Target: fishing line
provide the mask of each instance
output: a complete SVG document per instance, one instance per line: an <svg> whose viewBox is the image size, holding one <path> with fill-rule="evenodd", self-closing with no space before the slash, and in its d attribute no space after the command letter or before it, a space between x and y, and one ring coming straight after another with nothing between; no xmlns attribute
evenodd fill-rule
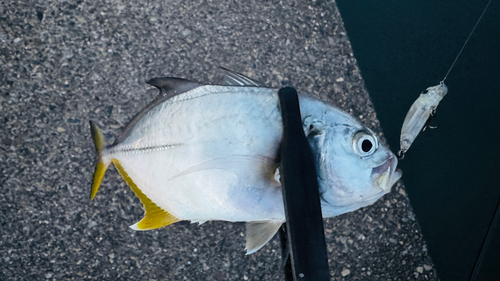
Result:
<svg viewBox="0 0 500 281"><path fill-rule="evenodd" d="M475 24L473 28L469 34L466 40L462 46L460 50L448 71L443 79L440 83L443 83L444 85L444 82L461 54L465 47L475 30L485 13L490 4L492 0L489 0L489 1L483 10L482 13Z"/></svg>
<svg viewBox="0 0 500 281"><path fill-rule="evenodd" d="M476 281L480 273L480 269L483 264L484 259L493 238L492 235L492 228L496 225L500 223L500 200L497 204L496 208L483 241L478 255L474 264L472 272L469 279L471 281ZM491 2L491 0L489 0L487 4L483 10L480 16L475 24L454 60L440 84L444 84L444 82L464 49L475 30L479 23L483 17Z"/></svg>

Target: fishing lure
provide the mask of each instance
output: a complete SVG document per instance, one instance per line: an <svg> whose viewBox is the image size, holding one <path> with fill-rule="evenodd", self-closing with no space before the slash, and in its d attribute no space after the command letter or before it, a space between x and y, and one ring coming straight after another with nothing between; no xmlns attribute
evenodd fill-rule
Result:
<svg viewBox="0 0 500 281"><path fill-rule="evenodd" d="M436 114L436 110L439 103L447 93L449 91L443 81L438 85L430 87L423 91L410 108L405 119L401 130L400 143L400 150L397 155L401 160L404 156L404 155L420 132L425 130L429 125L431 120Z"/></svg>
<svg viewBox="0 0 500 281"><path fill-rule="evenodd" d="M429 126L431 120L436 114L436 110L439 103L447 93L448 89L444 83L451 70L455 64L482 18L491 2L491 0L487 4L467 38L463 45L442 81L438 85L430 87L423 91L410 108L406 116L401 130L400 141L400 149L396 156L400 159L403 159L405 154L420 132L424 131L428 127L433 128Z"/></svg>

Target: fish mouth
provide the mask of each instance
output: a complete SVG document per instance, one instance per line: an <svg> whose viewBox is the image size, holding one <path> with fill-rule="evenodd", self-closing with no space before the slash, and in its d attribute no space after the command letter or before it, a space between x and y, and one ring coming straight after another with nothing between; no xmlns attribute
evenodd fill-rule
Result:
<svg viewBox="0 0 500 281"><path fill-rule="evenodd" d="M401 178L402 174L401 170L397 168L398 161L395 156L391 155L383 164L372 169L371 177L373 185L381 189L384 193L388 193L393 185Z"/></svg>

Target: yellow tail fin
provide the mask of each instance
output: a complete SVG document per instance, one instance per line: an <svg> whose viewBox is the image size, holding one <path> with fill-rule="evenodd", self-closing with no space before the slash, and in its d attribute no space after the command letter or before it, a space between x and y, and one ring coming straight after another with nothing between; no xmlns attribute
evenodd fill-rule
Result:
<svg viewBox="0 0 500 281"><path fill-rule="evenodd" d="M91 133L92 138L94 142L95 147L99 157L98 163L96 165L93 180L90 196L91 201L94 198L98 190L103 177L110 163L104 163L102 160L101 153L105 145L105 141L103 136L100 130L94 122L90 121Z"/></svg>

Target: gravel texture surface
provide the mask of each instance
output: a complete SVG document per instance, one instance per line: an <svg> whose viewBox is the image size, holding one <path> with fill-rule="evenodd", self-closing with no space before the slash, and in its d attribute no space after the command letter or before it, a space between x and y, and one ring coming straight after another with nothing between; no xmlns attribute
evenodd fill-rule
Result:
<svg viewBox="0 0 500 281"><path fill-rule="evenodd" d="M110 142L134 115L157 95L157 91L143 82L150 78L160 76L176 76L210 84L222 78L218 67L223 66L245 74L271 87L291 86L341 107L381 134L376 114L366 91L335 3L331 1L67 1L21 1L0 0L0 280L282 280L280 248L277 237L254 255L244 256L244 223L208 222L200 226L183 222L159 230L136 232L127 227L142 218L142 205L112 167L106 175L97 198L89 202L89 191L96 157L90 135L88 120L96 120ZM329 260L332 280L437 280L434 269L402 185L398 183L391 193L369 207L325 221Z"/></svg>

